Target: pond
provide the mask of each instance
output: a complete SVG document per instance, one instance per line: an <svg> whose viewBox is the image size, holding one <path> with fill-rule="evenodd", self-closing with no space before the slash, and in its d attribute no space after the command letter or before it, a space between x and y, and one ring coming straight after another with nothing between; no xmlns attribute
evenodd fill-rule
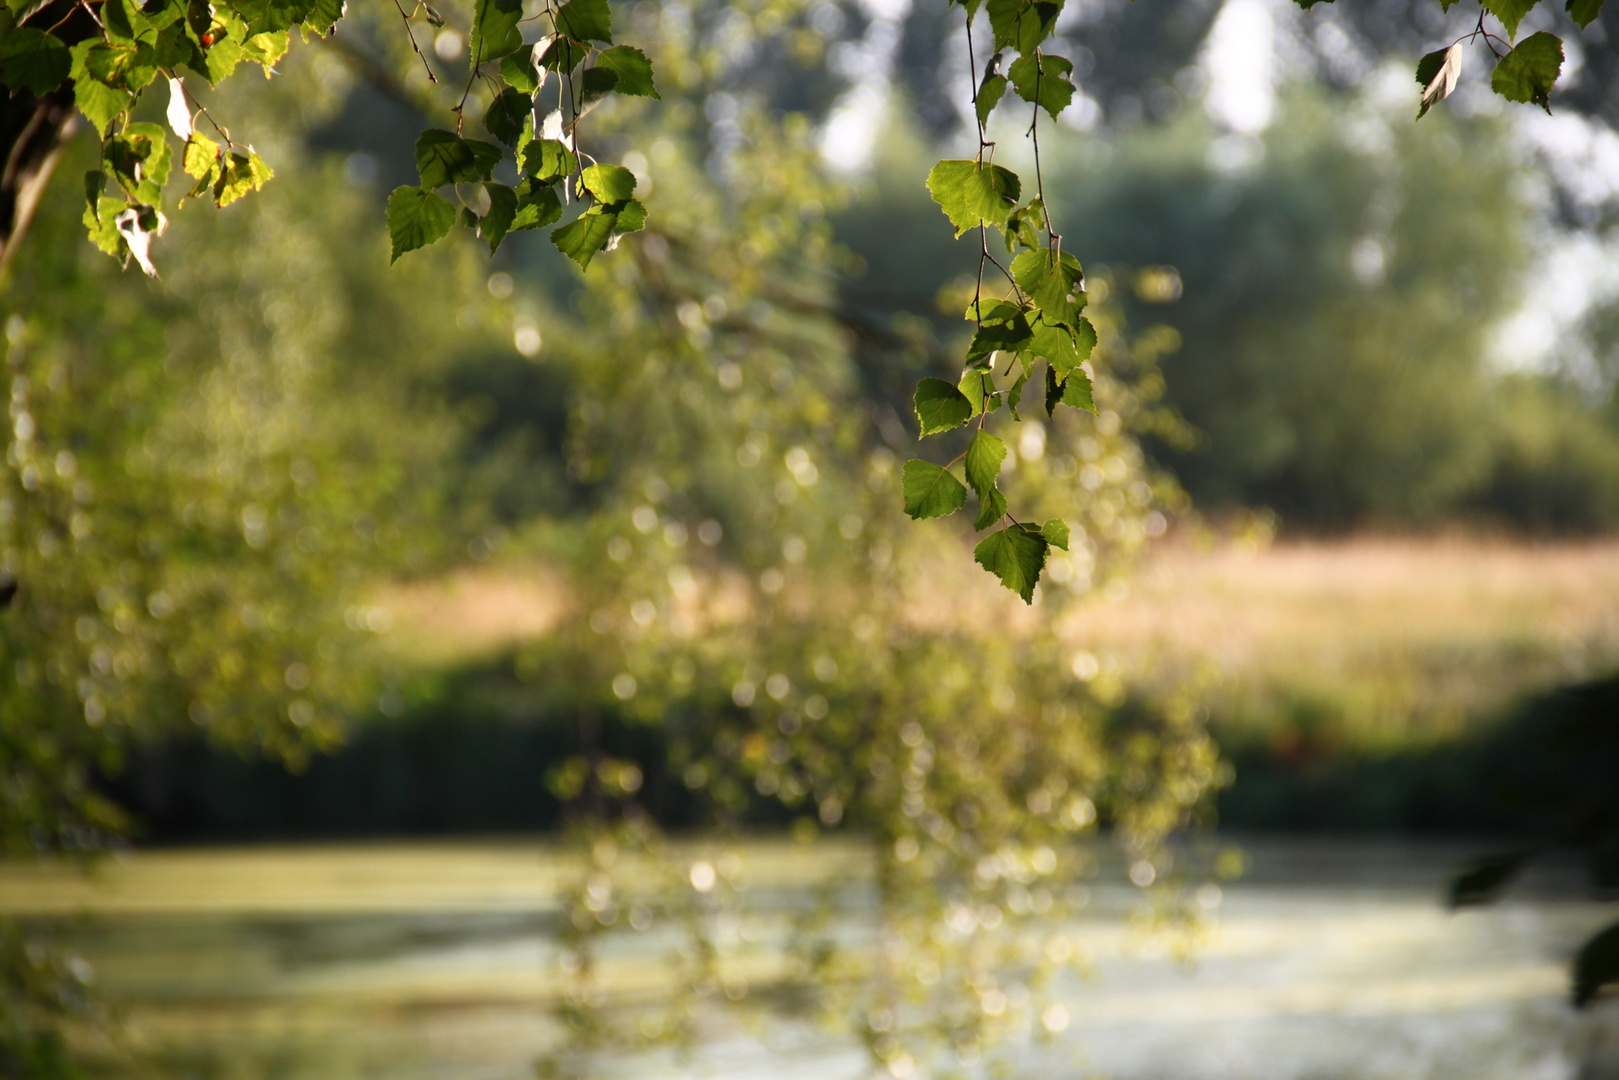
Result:
<svg viewBox="0 0 1619 1080"><path fill-rule="evenodd" d="M0 911L50 921L94 968L96 985L116 1006L127 1040L174 1075L241 1080L340 1080L528 1077L560 1032L549 1011L567 980L556 935L558 893L572 864L540 841L506 840L153 850L119 856L87 881L66 867L0 869ZM1231 1077L1301 1080L1432 1078L1567 1080L1619 1075L1619 1019L1611 1004L1577 1014L1566 1005L1567 959L1583 937L1616 912L1578 899L1554 868L1496 907L1452 914L1439 905L1442 882L1475 848L1421 844L1248 838L1245 875L1199 896L1211 917L1188 958L1175 956L1174 937L1130 924L1134 890L1099 879L1088 916L1068 934L1089 965L1055 987L1067 1020L1054 1035L1017 1044L1010 1059L1018 1076L1191 1080ZM790 1077L842 1080L872 1075L862 1049L785 1012L748 1024L717 1007L700 1015L703 1044L697 1054L602 1061L603 1076ZM858 844L822 840L808 848L783 840L691 847L690 858L731 858L759 927L738 923L737 940L769 938L772 914L803 902L820 881L865 875L870 857ZM605 956L600 980L619 994L657 994L663 974L659 937L630 938ZM845 917L850 941L870 934L857 905Z"/></svg>

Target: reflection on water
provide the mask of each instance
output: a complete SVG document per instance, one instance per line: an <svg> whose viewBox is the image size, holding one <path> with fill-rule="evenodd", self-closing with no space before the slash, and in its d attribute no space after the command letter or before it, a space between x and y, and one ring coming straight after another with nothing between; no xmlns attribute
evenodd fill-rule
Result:
<svg viewBox="0 0 1619 1080"><path fill-rule="evenodd" d="M567 866L535 845L511 842L138 853L86 883L65 874L17 869L0 874L0 910L59 919L138 1040L186 1076L303 1080L526 1077L559 1033L546 1010L565 980L553 934L556 893ZM1491 909L1449 915L1436 903L1440 884L1464 850L1384 844L1253 842L1248 875L1223 889L1213 927L1190 966L1172 959L1166 941L1130 930L1124 915L1133 901L1128 888L1096 887L1095 915L1070 933L1092 970L1059 988L1068 1022L1058 1035L1016 1048L1019 1075L1138 1078L1469 1078L1593 1078L1613 1055L1614 1016L1573 1014L1565 1005L1566 957L1608 912L1545 886ZM716 1008L695 1058L604 1062L605 1075L855 1078L870 1072L862 1051L786 1014L749 1025ZM784 842L743 848L754 940L768 943L785 912L804 902L816 882L841 874L857 879L867 863L859 847L822 843L807 851ZM657 993L667 939L625 936L605 958L602 983L635 998ZM846 934L869 935L856 884Z"/></svg>

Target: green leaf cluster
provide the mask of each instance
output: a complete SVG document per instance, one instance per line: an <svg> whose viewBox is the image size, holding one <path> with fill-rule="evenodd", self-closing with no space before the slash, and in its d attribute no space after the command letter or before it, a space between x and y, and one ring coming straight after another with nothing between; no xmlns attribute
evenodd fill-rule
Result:
<svg viewBox="0 0 1619 1080"><path fill-rule="evenodd" d="M510 233L556 225L574 195L585 204L578 217L551 230L551 242L584 270L602 250L611 250L622 236L645 227L646 208L634 198L636 177L622 166L598 163L582 168L578 145L579 122L590 106L610 94L658 98L651 61L638 48L612 44L612 19L607 0L570 0L552 14L552 33L531 45L522 39L522 0L478 0L471 34L472 66L498 85L483 117L484 128L497 142L491 143L441 129L424 130L415 147L420 185L396 188L387 205L393 259L445 238L459 220L477 232L494 253ZM561 75L553 127L536 123L549 75ZM495 176L509 154L518 175L515 185ZM461 209L438 191L452 186ZM487 70L498 59L498 75ZM474 196L467 201L462 185Z"/></svg>
<svg viewBox="0 0 1619 1080"><path fill-rule="evenodd" d="M160 128L134 123L133 112L146 91L165 83L176 98L168 112L174 135L183 143L184 172L194 181L180 201L207 196L221 208L262 187L273 172L251 147L238 144L183 88L187 71L215 86L246 62L260 65L268 76L288 50L294 29L315 37L330 34L345 12L344 0L106 0L96 8L90 33L84 20L48 20L46 5L13 3L0 10L0 89L39 96L66 89L103 141L103 158L83 215L92 240L116 256L132 253L116 230L108 231L103 205L142 220L158 220L171 151ZM641 49L612 43L612 16L607 0L576 0L543 9L539 41L524 40L524 0L475 0L469 37L472 83L480 76L495 88L482 120L493 142L467 138L459 121L454 130L428 129L416 143L419 185L394 191L387 205L393 258L447 236L458 219L477 231L493 252L510 232L554 226L571 200L559 187L570 174L584 204L579 219L556 228L552 241L582 267L626 233L642 228L647 214L621 180L603 195L581 176L577 151L580 118L607 95L658 98L652 63ZM442 27L444 19L423 2L404 15ZM516 180L496 174L504 162L515 166ZM209 136L193 130L199 116L207 117ZM553 115L541 124L542 106ZM530 154L531 143L548 149Z"/></svg>
<svg viewBox="0 0 1619 1080"><path fill-rule="evenodd" d="M981 248L979 287L966 317L977 324L964 356L964 369L955 385L938 378L923 379L913 401L922 437L952 431L978 418L978 429L964 454L965 486L944 467L924 461L908 462L903 476L905 509L912 518L942 517L964 506L968 485L979 501L973 528L985 531L1007 517L1012 523L979 543L975 560L1029 603L1053 539L1042 530L1012 520L997 480L1006 451L1002 441L983 427L989 415L1003 407L1017 421L1024 390L1041 362L1048 416L1061 404L1095 412L1090 377L1083 368L1096 344L1095 330L1082 313L1086 303L1084 276L1079 261L1063 250L1040 190L1024 204L1021 178L991 160L994 145L983 131L1009 86L1017 97L1033 106L1036 127L1041 111L1054 121L1074 100L1073 63L1043 50L1054 33L1061 4L1033 0L959 0L970 23L983 6L992 28L994 52L973 92L980 147L975 158L939 161L928 173L927 188L959 237L978 228ZM1000 298L986 295L984 280L989 262L1007 279L1010 290ZM992 226L1001 232L1011 263L1005 267L989 255L987 232ZM1067 526L1055 519L1047 524L1066 546ZM1002 62L1011 50L1018 54L1002 72Z"/></svg>

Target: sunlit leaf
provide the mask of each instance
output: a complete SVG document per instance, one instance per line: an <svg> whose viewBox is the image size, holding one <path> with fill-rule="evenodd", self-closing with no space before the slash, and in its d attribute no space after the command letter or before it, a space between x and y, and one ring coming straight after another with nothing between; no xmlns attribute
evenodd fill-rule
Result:
<svg viewBox="0 0 1619 1080"><path fill-rule="evenodd" d="M1070 529L1066 522L1058 518L1053 518L1047 520L1041 527L1041 533L1050 545L1065 550L1069 550L1070 538Z"/></svg>
<svg viewBox="0 0 1619 1080"><path fill-rule="evenodd" d="M974 435L965 456L965 472L969 484L981 500L987 499L995 487L1007 453L1004 441L981 427Z"/></svg>
<svg viewBox="0 0 1619 1080"><path fill-rule="evenodd" d="M473 21L469 43L473 68L504 57L523 46L520 24L523 12L522 0L475 0Z"/></svg>
<svg viewBox="0 0 1619 1080"><path fill-rule="evenodd" d="M1564 57L1561 39L1545 32L1538 32L1518 43L1495 67L1491 80L1492 89L1509 101L1538 104L1550 112L1549 96L1558 78Z"/></svg>
<svg viewBox="0 0 1619 1080"><path fill-rule="evenodd" d="M634 174L624 167L610 164L596 164L582 170L579 182L581 192L587 191L600 202L610 204L629 199L634 193L636 185Z"/></svg>
<svg viewBox="0 0 1619 1080"><path fill-rule="evenodd" d="M1033 590L1044 567L1048 550L1048 542L1039 532L1031 531L1021 525L1012 525L987 537L975 547L974 560L997 577L1004 586L1016 593L1027 603L1032 603Z"/></svg>
<svg viewBox="0 0 1619 1080"><path fill-rule="evenodd" d="M976 113L980 126L987 124L989 116L1003 95L1007 84L1007 78L997 72L986 76L978 89L975 105Z"/></svg>
<svg viewBox="0 0 1619 1080"><path fill-rule="evenodd" d="M605 70L613 72L617 78L612 91L622 95L660 98L654 84L652 62L642 51L633 47L620 45L607 49L598 56L595 70Z"/></svg>
<svg viewBox="0 0 1619 1080"><path fill-rule="evenodd" d="M488 243L492 255L498 249L504 237L510 230L517 214L517 195L511 187L497 183L486 183L484 187L490 201L489 209L479 223L480 236Z"/></svg>
<svg viewBox="0 0 1619 1080"><path fill-rule="evenodd" d="M1034 53L1021 56L1010 65L1009 74L1014 87L1021 98L1042 108L1054 119L1071 103L1075 90L1070 78L1073 67L1071 62L1061 57Z"/></svg>
<svg viewBox="0 0 1619 1080"><path fill-rule="evenodd" d="M956 428L967 422L973 414L972 404L957 388L942 380L935 378L924 378L917 386L913 399L913 404L920 426L920 435L925 436Z"/></svg>
<svg viewBox="0 0 1619 1080"><path fill-rule="evenodd" d="M1019 200L1021 188L1017 175L1002 167L971 160L945 160L935 165L928 175L927 184L930 194L955 227L958 236L983 223L999 226L1005 223L1010 212Z"/></svg>
<svg viewBox="0 0 1619 1080"><path fill-rule="evenodd" d="M918 459L905 462L902 475L902 489L905 511L912 518L918 520L950 515L963 507L966 499L966 487L944 468L931 462Z"/></svg>

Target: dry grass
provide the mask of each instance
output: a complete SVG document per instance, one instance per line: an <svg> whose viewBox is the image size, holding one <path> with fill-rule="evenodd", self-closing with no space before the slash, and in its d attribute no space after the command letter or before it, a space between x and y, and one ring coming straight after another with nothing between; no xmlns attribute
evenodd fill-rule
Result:
<svg viewBox="0 0 1619 1080"><path fill-rule="evenodd" d="M1454 535L1428 538L1359 538L1268 547L1161 545L1128 584L1113 587L1061 616L1059 631L1074 647L1079 672L1094 664L1102 675L1147 682L1199 672L1214 675L1220 719L1236 726L1287 723L1303 701L1337 714L1353 743L1405 743L1443 738L1520 694L1619 668L1619 539L1539 545ZM416 659L442 663L465 660L545 635L570 614L569 590L555 571L508 566L392 590L383 601L394 612L397 646ZM930 626L945 621L1027 632L1045 617L1042 604L1028 609L959 556L926 576L930 589L915 609L915 623ZM714 620L697 619L693 633Z"/></svg>
<svg viewBox="0 0 1619 1080"><path fill-rule="evenodd" d="M1441 737L1523 693L1605 672L1619 665L1619 539L1551 545L1451 536L1422 539L1359 538L1325 543L1285 543L1260 551L1167 546L1156 553L1128 589L1078 610L1066 621L1064 636L1127 671L1182 670L1200 664L1219 674L1227 690L1227 709L1249 723L1268 724L1291 701L1332 702L1337 712L1353 716L1359 742Z"/></svg>

